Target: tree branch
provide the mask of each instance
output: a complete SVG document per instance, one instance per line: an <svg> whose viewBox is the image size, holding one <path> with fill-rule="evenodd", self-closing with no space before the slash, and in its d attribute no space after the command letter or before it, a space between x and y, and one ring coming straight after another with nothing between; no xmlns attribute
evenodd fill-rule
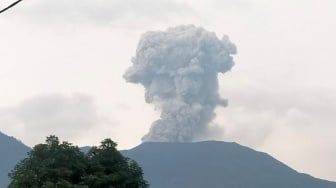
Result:
<svg viewBox="0 0 336 188"><path fill-rule="evenodd" d="M17 4L23 0L19 0L11 4L7 7L1 10L0 9L0 14L13 7Z"/></svg>

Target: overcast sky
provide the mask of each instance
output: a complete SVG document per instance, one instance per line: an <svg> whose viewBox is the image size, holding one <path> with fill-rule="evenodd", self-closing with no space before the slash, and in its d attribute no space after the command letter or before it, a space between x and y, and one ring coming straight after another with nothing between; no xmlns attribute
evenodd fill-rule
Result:
<svg viewBox="0 0 336 188"><path fill-rule="evenodd" d="M217 134L216 140L233 141L266 152L299 171L318 177L336 181L336 125L336 76L335 72L336 52L336 1L332 0L209 0L205 1L185 0L28 0L22 2L16 7L0 15L0 131L18 138L30 146L43 142L47 135L56 134L62 139L81 145L97 145L104 137L110 137L119 144L119 149L127 149L140 144L142 136L147 133L151 122L158 118L159 112L144 101L144 89L139 85L126 83L122 76L131 63L139 39L142 33L151 30L164 30L168 27L184 24L193 24L214 32L220 37L225 33L236 46L239 52L234 57L236 63L231 72L220 76L220 95L230 101L226 108L218 107L215 121L222 130L222 134ZM0 7L4 7L13 0L0 1Z"/></svg>

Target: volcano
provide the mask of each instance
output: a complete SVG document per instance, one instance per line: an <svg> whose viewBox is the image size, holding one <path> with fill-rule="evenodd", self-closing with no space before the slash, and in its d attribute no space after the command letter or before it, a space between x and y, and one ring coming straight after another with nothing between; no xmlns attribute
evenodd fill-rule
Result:
<svg viewBox="0 0 336 188"><path fill-rule="evenodd" d="M265 153L256 151L247 147L242 146L236 143L223 142L219 141L204 141L206 142L184 143L178 143L152 142L144 143L132 149L122 152L124 155L137 161L143 169L145 178L150 184L152 188L202 188L206 187L213 188L336 188L336 183L324 180L318 179L306 174L300 173L282 163Z"/></svg>
<svg viewBox="0 0 336 188"><path fill-rule="evenodd" d="M11 137L1 132L0 133L0 182L0 186L1 188L5 188L8 184L9 183L8 174L20 160L24 159L27 155L27 152L31 149L18 140L13 137Z"/></svg>

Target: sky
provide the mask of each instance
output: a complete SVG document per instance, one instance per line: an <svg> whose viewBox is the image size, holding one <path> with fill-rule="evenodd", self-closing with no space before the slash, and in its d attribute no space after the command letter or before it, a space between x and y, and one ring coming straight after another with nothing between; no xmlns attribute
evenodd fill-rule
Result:
<svg viewBox="0 0 336 188"><path fill-rule="evenodd" d="M23 1L15 7L0 15L0 131L15 137L30 146L43 142L47 135L56 134L62 139L80 145L97 145L104 138L109 137L116 141L119 149L129 149L141 143L141 137L147 133L152 122L157 119L160 113L154 106L144 101L144 88L140 85L127 83L123 76L136 52L136 48L141 35L148 31L164 30L169 27L192 24L213 32L220 38L225 34L237 47L238 52L234 57L235 64L231 71L219 77L220 95L228 100L228 107L217 107L215 122L218 126L217 135L213 139L239 143L267 153L297 170L321 178L336 181L336 125L336 98L336 74L334 74L336 57L336 21L336 0L284 0L280 1L270 0L125 0L30 0ZM6 7L12 0L0 1L0 7Z"/></svg>

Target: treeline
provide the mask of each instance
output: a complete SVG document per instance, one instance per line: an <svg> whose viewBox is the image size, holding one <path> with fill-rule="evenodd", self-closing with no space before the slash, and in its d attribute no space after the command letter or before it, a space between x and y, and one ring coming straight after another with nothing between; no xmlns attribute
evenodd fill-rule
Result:
<svg viewBox="0 0 336 188"><path fill-rule="evenodd" d="M116 149L117 144L110 139L106 139L102 141L100 146L91 148L89 152L85 154L81 152L78 146L74 146L66 141L60 142L58 137L54 136L48 136L44 144L38 144L28 153L28 157L18 163L14 169L9 175L11 181L8 188L146 188L150 185L144 180L142 170L136 162L125 157Z"/></svg>

